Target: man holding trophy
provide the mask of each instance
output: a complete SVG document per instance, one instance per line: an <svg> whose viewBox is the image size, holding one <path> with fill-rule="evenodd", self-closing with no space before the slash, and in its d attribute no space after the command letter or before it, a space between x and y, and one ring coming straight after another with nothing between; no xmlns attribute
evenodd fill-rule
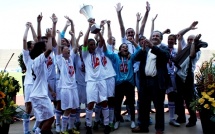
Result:
<svg viewBox="0 0 215 134"><path fill-rule="evenodd" d="M105 79L105 75L104 71L105 69L102 63L102 56L101 47L106 44L100 32L100 28L95 24L95 20L92 16L92 6L88 5L84 5L80 10L80 13L84 15L88 20L89 24L89 26L84 38L84 44L82 48L82 54L83 60L85 64L85 68L86 72L85 77L85 81L87 82L86 87L87 98L86 119L86 124L87 130L86 134L92 134L92 118L93 110L95 103L100 104L101 104L103 117L104 117L104 121L103 122L105 127L104 130L104 134L109 134L111 129L110 130L109 121L109 110L107 100L107 87ZM96 43L97 44L95 40L93 39L89 39L88 40L90 31L92 32L90 33L98 34L100 40L97 47Z"/></svg>

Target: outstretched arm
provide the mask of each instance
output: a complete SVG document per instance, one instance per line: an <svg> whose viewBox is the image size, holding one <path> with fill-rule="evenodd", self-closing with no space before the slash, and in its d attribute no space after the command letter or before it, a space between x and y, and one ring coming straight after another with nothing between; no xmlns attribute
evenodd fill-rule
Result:
<svg viewBox="0 0 215 134"><path fill-rule="evenodd" d="M78 47L76 43L76 40L75 33L74 33L71 31L69 31L69 33L71 36L71 42L74 53L77 53Z"/></svg>
<svg viewBox="0 0 215 134"><path fill-rule="evenodd" d="M26 24L26 28L23 38L23 48L24 50L28 50L27 47L27 37L30 26L30 22L27 22Z"/></svg>
<svg viewBox="0 0 215 134"><path fill-rule="evenodd" d="M181 30L181 32L180 30L178 34L182 36L186 33L191 30L193 30L197 29L196 26L198 23L198 21L194 21L190 26L184 29Z"/></svg>
<svg viewBox="0 0 215 134"><path fill-rule="evenodd" d="M146 11L143 19L141 24L140 31L140 35L143 35L144 33L144 31L147 20L150 9L150 5L148 1L146 3Z"/></svg>
<svg viewBox="0 0 215 134"><path fill-rule="evenodd" d="M41 31L41 22L43 15L42 17L42 13L38 15L37 20L37 35L38 41L40 41L42 36Z"/></svg>
<svg viewBox="0 0 215 134"><path fill-rule="evenodd" d="M103 36L104 34L104 28L105 30L104 26L106 22L106 20L102 20L100 23L100 25L101 31L100 31ZM95 34L94 38L98 43L99 39L99 35L97 34Z"/></svg>
<svg viewBox="0 0 215 134"><path fill-rule="evenodd" d="M96 21L92 20L90 22L89 20L89 25L85 35L84 38L84 42L83 46L86 47L87 45L89 35L91 26L96 23L94 22Z"/></svg>
<svg viewBox="0 0 215 134"><path fill-rule="evenodd" d="M38 39L35 31L33 27L32 23L30 23L30 27L32 32L33 40L36 42L38 42Z"/></svg>
<svg viewBox="0 0 215 134"><path fill-rule="evenodd" d="M63 16L70 22L71 26L71 30L70 30L74 35L75 33L74 24L72 19L71 19L67 16ZM72 42L73 44L73 39L69 40L71 41L70 44L73 45Z"/></svg>
<svg viewBox="0 0 215 134"><path fill-rule="evenodd" d="M45 57L47 58L50 54L52 51L52 36L51 29L47 29L46 32L46 37L48 37L48 41L46 47L46 51L44 53Z"/></svg>
<svg viewBox="0 0 215 134"><path fill-rule="evenodd" d="M121 37L124 38L125 36L125 29L124 25L121 14L121 10L123 9L123 6L121 6L121 3L117 3L116 8L115 6L117 13L117 15L120 27L121 33Z"/></svg>
<svg viewBox="0 0 215 134"><path fill-rule="evenodd" d="M79 46L79 41L82 36L83 36L83 32L81 31L80 31L77 39L76 40L77 47L79 48L80 44Z"/></svg>
<svg viewBox="0 0 215 134"><path fill-rule="evenodd" d="M171 33L170 29L167 29L163 31L162 34L170 34Z"/></svg>
<svg viewBox="0 0 215 134"><path fill-rule="evenodd" d="M156 15L152 20L151 32L150 36L150 40L151 40L153 31L154 31L154 22L156 19L158 15L157 13Z"/></svg>
<svg viewBox="0 0 215 134"><path fill-rule="evenodd" d="M136 35L135 40L138 44L139 40L139 22L142 18L141 15L142 14L138 12L136 15L137 19L136 24Z"/></svg>
<svg viewBox="0 0 215 134"><path fill-rule="evenodd" d="M61 53L61 33L60 35L61 32L57 30L58 37L57 42L57 48L58 46L57 51L58 49L57 54L58 55L62 54Z"/></svg>
<svg viewBox="0 0 215 134"><path fill-rule="evenodd" d="M52 43L53 47L56 47L57 45L56 38L55 40L56 34L56 26L58 19L57 17L53 12L52 17L49 18L51 18L53 23L52 30Z"/></svg>

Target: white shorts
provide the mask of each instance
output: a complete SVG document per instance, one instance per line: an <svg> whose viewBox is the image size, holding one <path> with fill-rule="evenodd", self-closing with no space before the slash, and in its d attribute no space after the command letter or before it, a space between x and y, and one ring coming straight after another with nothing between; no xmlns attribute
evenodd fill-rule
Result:
<svg viewBox="0 0 215 134"><path fill-rule="evenodd" d="M113 77L108 78L106 79L107 89L107 97L114 97L115 93L115 78Z"/></svg>
<svg viewBox="0 0 215 134"><path fill-rule="evenodd" d="M33 111L34 109L34 114L37 120L38 121L42 121L52 118L50 117L54 117L54 112L53 105L49 97L45 97L47 98L30 98L32 105Z"/></svg>
<svg viewBox="0 0 215 134"><path fill-rule="evenodd" d="M48 83L54 92L56 92L56 80L54 79L50 79L52 80L48 80ZM52 102L53 101L56 99L53 97L52 97L51 93L48 89L48 95Z"/></svg>
<svg viewBox="0 0 215 134"><path fill-rule="evenodd" d="M105 80L102 80L93 82L91 81L87 82L86 88L87 98L87 103L89 104L90 102L94 102L99 103L103 101L107 100L107 87L106 82Z"/></svg>
<svg viewBox="0 0 215 134"><path fill-rule="evenodd" d="M86 85L83 85L77 84L77 87L79 99L79 103L87 104L87 100L86 91Z"/></svg>
<svg viewBox="0 0 215 134"><path fill-rule="evenodd" d="M75 109L79 107L79 102L78 93L76 88L72 89L62 88L61 91L61 109L64 110L68 109L70 108Z"/></svg>
<svg viewBox="0 0 215 134"><path fill-rule="evenodd" d="M30 96L32 89L33 84L26 84L24 87L24 97L25 103L28 102L30 102Z"/></svg>
<svg viewBox="0 0 215 134"><path fill-rule="evenodd" d="M61 89L58 84L59 84L59 80L56 80L56 101L61 100Z"/></svg>

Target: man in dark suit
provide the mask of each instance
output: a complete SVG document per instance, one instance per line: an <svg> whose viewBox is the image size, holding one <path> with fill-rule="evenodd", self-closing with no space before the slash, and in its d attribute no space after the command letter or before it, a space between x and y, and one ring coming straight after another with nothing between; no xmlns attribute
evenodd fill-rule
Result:
<svg viewBox="0 0 215 134"><path fill-rule="evenodd" d="M151 41L150 41L146 39L144 40L145 44L143 45L142 50L137 56L135 60L140 62L140 68L139 66L140 76L139 78L140 82L140 90L138 94L139 104L139 109L140 117L139 115L140 122L139 126L132 130L133 133L137 133L142 132L148 133L149 131L149 121L151 106L151 101L153 101L156 110L155 123L156 134L163 134L164 128L164 108L165 92L168 79L167 63L170 57L169 50L165 45L161 44L163 37L162 33L159 31L153 31L152 36Z"/></svg>

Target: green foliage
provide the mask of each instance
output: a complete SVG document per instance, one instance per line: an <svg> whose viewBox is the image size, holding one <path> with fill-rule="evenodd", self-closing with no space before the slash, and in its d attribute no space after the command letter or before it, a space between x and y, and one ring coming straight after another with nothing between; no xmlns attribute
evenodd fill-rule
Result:
<svg viewBox="0 0 215 134"><path fill-rule="evenodd" d="M27 72L26 71L26 67L23 60L23 57L22 52L18 57L18 61L20 68L21 66L22 72L23 73Z"/></svg>

